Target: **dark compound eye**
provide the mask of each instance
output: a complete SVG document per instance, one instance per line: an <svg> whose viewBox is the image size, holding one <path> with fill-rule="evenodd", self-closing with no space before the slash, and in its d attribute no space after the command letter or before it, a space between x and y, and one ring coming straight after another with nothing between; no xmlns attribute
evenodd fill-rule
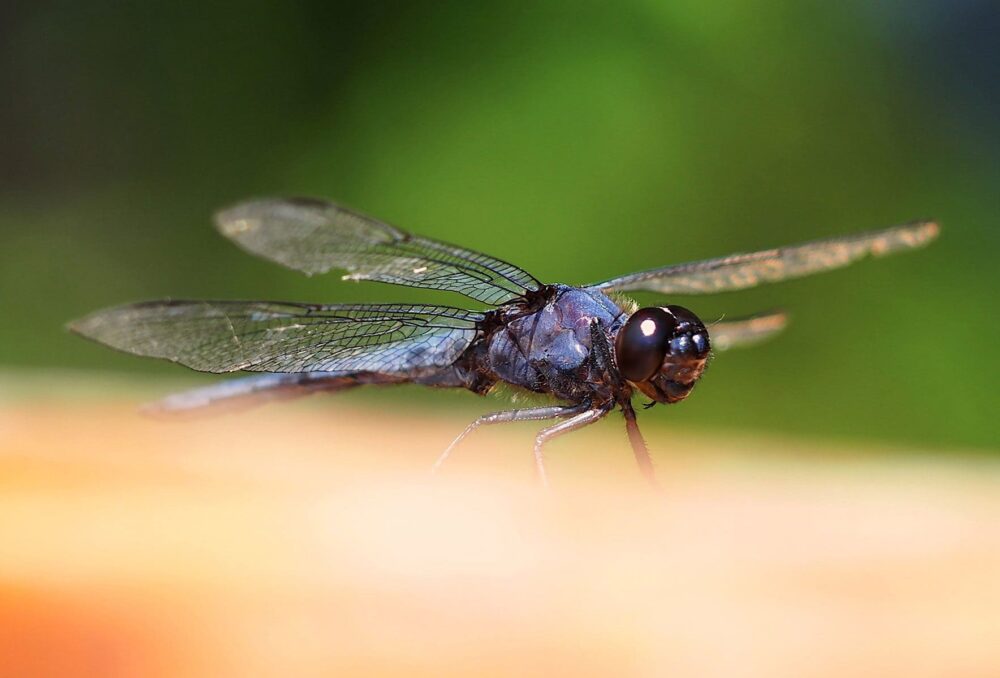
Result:
<svg viewBox="0 0 1000 678"><path fill-rule="evenodd" d="M670 305L666 307L674 316L678 323L689 323L697 326L701 326L701 320L693 312L686 308L678 305Z"/></svg>
<svg viewBox="0 0 1000 678"><path fill-rule="evenodd" d="M671 305L665 309L675 317L677 324L677 332L679 336L673 338L670 345L670 354L679 357L702 358L707 357L709 350L708 334L701 320L691 311L681 306Z"/></svg>
<svg viewBox="0 0 1000 678"><path fill-rule="evenodd" d="M664 359L670 340L678 323L671 314L660 308L651 307L638 310L632 315L619 332L616 341L616 355L620 371L625 378L634 382L645 381L658 371Z"/></svg>
<svg viewBox="0 0 1000 678"><path fill-rule="evenodd" d="M698 355L704 356L708 354L709 350L709 342L707 333L699 333L692 336L692 342Z"/></svg>

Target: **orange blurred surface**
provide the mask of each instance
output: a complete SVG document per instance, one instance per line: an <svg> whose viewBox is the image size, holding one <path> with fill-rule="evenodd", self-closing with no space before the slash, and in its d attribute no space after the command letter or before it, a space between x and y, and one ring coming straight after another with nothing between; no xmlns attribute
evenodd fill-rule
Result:
<svg viewBox="0 0 1000 678"><path fill-rule="evenodd" d="M639 478L617 419L558 441L550 448L551 493L539 490L532 475L530 427L484 429L468 440L439 478L427 475L428 465L465 423L448 416L429 419L324 400L325 407L276 406L199 421L163 422L142 418L131 403L7 404L0 409L0 676L620 675L677 676L1000 675L1000 471L991 461L924 456L873 456L779 440L650 435L665 491L652 495Z"/></svg>

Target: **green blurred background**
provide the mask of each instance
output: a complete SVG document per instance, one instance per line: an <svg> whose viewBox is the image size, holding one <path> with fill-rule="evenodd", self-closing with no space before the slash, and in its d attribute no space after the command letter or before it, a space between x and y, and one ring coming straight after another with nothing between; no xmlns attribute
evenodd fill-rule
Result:
<svg viewBox="0 0 1000 678"><path fill-rule="evenodd" d="M997 257L1000 252L1000 9L995 2L653 2L286 2L250 0L235 5L45 1L0 10L0 366L8 374L72 368L161 378L182 368L118 355L65 333L63 323L99 307L156 297L255 298L312 301L426 301L467 305L460 296L302 276L243 253L213 232L209 216L218 207L249 196L281 194L328 196L420 233L473 247L517 263L544 280L583 283L642 268L934 217L943 223L942 238L926 250L809 279L716 297L676 299L710 320L782 305L794 315L789 332L771 344L718 357L691 399L676 408L656 408L643 418L648 434L665 425L729 431L761 430L924 447L997 448ZM494 406L472 396L397 392L337 396L475 413Z"/></svg>

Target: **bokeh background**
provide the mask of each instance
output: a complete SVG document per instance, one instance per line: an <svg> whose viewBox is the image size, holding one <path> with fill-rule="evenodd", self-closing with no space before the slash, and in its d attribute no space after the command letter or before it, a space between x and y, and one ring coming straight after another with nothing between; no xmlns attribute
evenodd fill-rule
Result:
<svg viewBox="0 0 1000 678"><path fill-rule="evenodd" d="M99 307L156 297L253 298L325 302L413 300L465 304L464 297L339 282L336 275L310 279L241 253L210 228L213 210L248 196L282 194L328 196L417 232L483 250L521 265L543 280L583 283L650 266L766 247L930 217L943 223L943 237L931 249L811 279L711 298L677 298L708 319L780 306L794 314L789 333L766 347L720 357L688 403L645 416L645 424L791 432L801 435L982 449L996 447L997 320L994 314L1000 214L1000 12L992 2L658 2L592 3L336 2L296 3L249 0L240 4L39 2L6 7L0 26L0 130L0 366L12 368L86 368L138 376L181 375L181 369L116 355L66 334L63 323ZM481 409L475 397L423 396L422 405ZM377 395L409 408L412 392Z"/></svg>
<svg viewBox="0 0 1000 678"><path fill-rule="evenodd" d="M0 676L401 675L994 676L1000 663L1000 448L996 425L999 327L996 310L1000 229L1000 6L987 0L699 2L286 2L196 3L39 0L0 5ZM246 197L285 194L330 197L407 229L495 254L547 281L584 283L643 268L931 218L941 221L943 234L930 248L816 277L720 296L676 298L709 320L783 306L793 315L787 333L766 345L720 355L688 401L640 415L665 491L651 494L637 475L617 415L551 446L548 457L555 492L542 495L531 482L531 424L484 431L469 439L441 477L425 483L429 463L474 415L505 406L467 394L408 388L363 390L190 422L167 423L138 416L137 403L215 378L113 352L68 334L64 323L100 307L161 297L472 304L456 295L304 276L244 254L210 227L214 210Z"/></svg>

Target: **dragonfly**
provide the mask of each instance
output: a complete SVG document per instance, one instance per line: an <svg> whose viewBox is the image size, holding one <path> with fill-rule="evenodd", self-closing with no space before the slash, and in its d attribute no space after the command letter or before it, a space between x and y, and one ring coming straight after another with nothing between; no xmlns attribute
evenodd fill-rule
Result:
<svg viewBox="0 0 1000 678"><path fill-rule="evenodd" d="M839 268L868 256L880 256L925 246L940 230L934 221L917 221L894 227L777 248L655 268L580 286L541 282L525 270L494 257L405 231L333 202L309 198L274 198L245 201L216 214L217 230L246 251L310 275L339 269L345 278L459 293L488 308L481 310L422 304L317 304L265 301L159 300L103 309L69 324L72 331L122 352L172 361L198 371L214 373L254 373L167 397L154 407L159 412L182 412L232 403L251 403L368 385L417 384L487 395L501 384L551 397L550 404L503 410L477 417L433 463L438 470L461 441L481 426L524 421L552 421L534 438L534 464L542 484L548 484L543 448L552 439L595 423L616 409L622 412L629 442L642 474L655 485L653 463L637 422L633 400L646 396L648 405L679 403L693 391L713 352L759 342L785 328L787 315L781 310L707 324L692 311L675 303L641 308L624 293L641 290L666 295L697 295L743 289Z"/></svg>

